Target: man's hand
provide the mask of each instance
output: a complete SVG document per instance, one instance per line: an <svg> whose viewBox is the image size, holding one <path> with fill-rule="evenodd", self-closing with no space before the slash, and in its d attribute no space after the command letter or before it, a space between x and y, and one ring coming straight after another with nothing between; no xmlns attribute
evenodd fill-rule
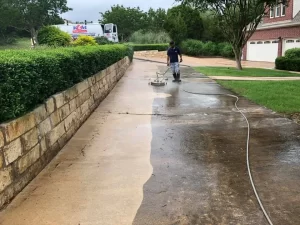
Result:
<svg viewBox="0 0 300 225"><path fill-rule="evenodd" d="M171 63L167 62L167 66L170 66L170 64Z"/></svg>
<svg viewBox="0 0 300 225"><path fill-rule="evenodd" d="M180 62L183 62L182 58L180 58Z"/></svg>

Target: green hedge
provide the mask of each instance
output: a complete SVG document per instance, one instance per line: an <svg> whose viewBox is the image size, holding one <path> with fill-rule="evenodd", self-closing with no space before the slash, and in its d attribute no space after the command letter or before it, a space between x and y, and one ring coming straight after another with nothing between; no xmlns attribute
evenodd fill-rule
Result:
<svg viewBox="0 0 300 225"><path fill-rule="evenodd" d="M41 50L32 50L0 51L0 123L20 116L31 110L43 102L52 95L56 93L64 90L104 69L128 55L132 61L133 53L132 48L124 45L107 45L103 46L79 47L62 48Z"/></svg>
<svg viewBox="0 0 300 225"><path fill-rule="evenodd" d="M282 57L278 57L275 62L276 68L277 69L281 70L296 71L300 72L300 58L294 58Z"/></svg>
<svg viewBox="0 0 300 225"><path fill-rule="evenodd" d="M300 48L292 48L294 49L290 49L285 52L285 57L290 58L300 58Z"/></svg>
<svg viewBox="0 0 300 225"><path fill-rule="evenodd" d="M154 50L163 51L167 51L167 50L169 46L168 44L129 44L133 47L134 51L141 51Z"/></svg>
<svg viewBox="0 0 300 225"><path fill-rule="evenodd" d="M181 47L183 54L189 55L192 56L222 56L228 58L234 58L234 53L232 48L230 44L226 43L203 42L201 42L203 41L189 39L189 40L184 41L181 43Z"/></svg>

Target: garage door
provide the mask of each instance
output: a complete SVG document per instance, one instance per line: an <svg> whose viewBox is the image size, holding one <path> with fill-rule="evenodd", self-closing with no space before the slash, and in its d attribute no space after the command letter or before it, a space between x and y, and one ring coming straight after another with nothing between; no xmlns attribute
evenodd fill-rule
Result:
<svg viewBox="0 0 300 225"><path fill-rule="evenodd" d="M252 61L259 61L274 62L278 55L278 40L266 40L264 41L249 41L247 45L247 60Z"/></svg>
<svg viewBox="0 0 300 225"><path fill-rule="evenodd" d="M283 47L283 55L285 54L285 50L286 51L289 49L296 48L300 48L300 38L298 39L288 39L284 40Z"/></svg>

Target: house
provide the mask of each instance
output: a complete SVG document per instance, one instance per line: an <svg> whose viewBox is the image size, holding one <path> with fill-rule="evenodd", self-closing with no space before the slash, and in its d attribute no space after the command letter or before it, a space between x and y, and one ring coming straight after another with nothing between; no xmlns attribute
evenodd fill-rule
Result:
<svg viewBox="0 0 300 225"><path fill-rule="evenodd" d="M284 4L279 4L273 8L269 9L266 15L258 26L255 32L249 40L245 48L244 46L242 60L257 61L275 62L275 59L279 56L284 56L286 50L293 48L298 47L300 48L300 0L290 0L288 6L282 5Z"/></svg>

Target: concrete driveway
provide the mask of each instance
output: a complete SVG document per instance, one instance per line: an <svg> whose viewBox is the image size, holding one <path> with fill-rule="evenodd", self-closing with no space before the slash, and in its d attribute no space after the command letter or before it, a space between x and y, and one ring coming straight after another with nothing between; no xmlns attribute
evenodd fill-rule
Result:
<svg viewBox="0 0 300 225"><path fill-rule="evenodd" d="M208 57L195 57L185 56L184 54L183 58L184 62L182 63L184 64L195 67L200 66L206 66L227 67L236 67L236 62L233 60L225 58L217 57L210 58ZM139 52L135 52L134 58L135 57L141 59L146 59L153 60L161 62L166 63L166 52L161 52L149 51L151 52L144 51L146 52L143 51ZM242 61L242 67L263 68L271 69L275 68L275 63L267 62L246 61Z"/></svg>
<svg viewBox="0 0 300 225"><path fill-rule="evenodd" d="M246 123L234 107L235 98L219 95L193 95L184 91L199 92L206 94L229 93L213 81L196 73L190 68L182 68L183 76L181 85L170 81L166 87L155 87L147 85L149 78L154 77L156 71L167 69L160 64L135 61L116 87L56 158L50 164L0 215L0 225L124 225L130 224L141 225L185 225L234 224L263 225L267 222L257 202L250 184L246 164ZM258 192L264 205L274 224L294 225L300 223L300 126L264 108L258 106L242 98L239 105L249 119L251 127L250 154L251 167Z"/></svg>

